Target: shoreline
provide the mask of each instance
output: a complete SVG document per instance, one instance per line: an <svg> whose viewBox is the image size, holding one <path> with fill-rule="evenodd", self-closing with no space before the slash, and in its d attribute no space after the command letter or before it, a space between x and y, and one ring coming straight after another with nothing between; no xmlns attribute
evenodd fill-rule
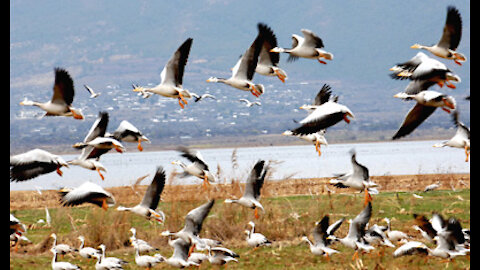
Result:
<svg viewBox="0 0 480 270"><path fill-rule="evenodd" d="M177 144L172 147L172 143L160 144L153 144L143 143L144 149L142 152L149 152L170 151L175 150L177 146L182 145L198 149L224 149L233 148L231 149L244 148L289 146L308 145L310 144L298 138L277 135L266 135L266 137L276 137L281 140L275 143L270 143L260 144L262 136L253 136L257 140L253 142L240 142L230 141L223 143L220 140L213 143L206 143L209 141L197 140L191 143ZM357 140L350 140L329 142L329 145L346 144L365 144L376 143L399 142L411 142L432 141L437 140L439 141L448 140L448 138L442 138L427 137L423 138L405 138L397 140L378 140L380 139L372 140L365 139ZM73 155L80 154L80 151L72 148L66 145L55 146L51 145L42 145L34 148L38 148L60 155ZM10 153L10 155L16 155L29 150L16 153ZM131 149L133 144L127 144L126 146ZM290 140L286 141L282 140L290 138ZM138 150L134 150L131 152L139 152ZM57 149L64 149L60 151Z"/></svg>

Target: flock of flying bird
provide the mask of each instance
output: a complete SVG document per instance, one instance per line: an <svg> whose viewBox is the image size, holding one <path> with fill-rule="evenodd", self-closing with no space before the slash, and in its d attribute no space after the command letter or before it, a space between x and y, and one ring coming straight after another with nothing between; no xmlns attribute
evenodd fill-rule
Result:
<svg viewBox="0 0 480 270"><path fill-rule="evenodd" d="M306 236L302 239L309 243L312 254L328 256L339 252L327 246L338 242L357 251L371 251L374 243L395 247L392 242L401 241L405 243L394 252L394 256L421 253L448 258L467 254L469 250L469 230L463 229L454 217L446 221L439 214L434 213L431 222L421 215L414 215L418 228L427 239L437 242L437 247L432 250L421 242L408 240L409 236L401 232L391 230L388 218L386 226L367 226L372 213L371 194L378 194L377 185L370 180L367 168L356 161L356 152L351 150L352 171L338 175L328 183L339 188L351 188L365 192L365 208L355 219L351 220L348 235L344 238L337 238L334 233L344 221L344 218L330 225L327 215L313 229L314 244ZM470 130L460 120L454 97L427 89L436 84L452 88L462 80L441 62L421 52L406 62L397 64L390 69L392 78L410 81L404 91L395 95L397 99L416 100L416 105L411 109L393 139L397 139L409 134L434 112L436 108L441 108L448 113L452 113L457 132L452 139L435 145L435 147L451 146L464 149L467 162L470 150ZM101 111L84 140L73 145L77 149L81 149L81 154L75 159L69 161L41 149L36 149L10 157L10 181L24 181L55 171L61 176L61 168L73 165L97 171L103 181L106 169L99 161L102 155L113 149L121 153L126 149L121 142L136 143L139 151L143 151L142 142L151 142L141 131L128 121L122 121L113 133L107 132L109 114ZM280 53L288 53L290 62L300 58L314 59L323 64L327 64L326 60L333 60L333 54L325 51L322 39L309 30L302 29L303 37L292 34L292 47L288 49L278 47L275 35L267 25L259 23L257 36L232 69L232 76L228 78L210 77L207 82L223 83L240 90L247 91L258 98L265 92L264 85L252 82L255 73L267 76L277 76L283 83L287 78L286 72L278 66ZM131 241L136 250L135 260L138 265L150 268L161 262L177 267L198 266L204 259L213 264L224 264L230 261L237 261L238 254L221 246L219 241L199 237L203 222L215 203L211 200L188 213L182 230L175 233L166 231L161 234L169 238L169 245L174 248L174 254L169 259L157 254L153 256L139 254L154 251L146 242L135 238L135 231L133 227ZM317 152L321 155L320 145L328 145L324 135L327 129L343 120L349 123L354 114L347 106L338 103L338 96L333 96L329 85L324 85L315 98L313 104L300 107L309 113L296 129L284 131L283 135L294 136L314 144ZM194 98L196 102L213 96L206 94L200 96L182 87L183 74L193 40L189 37L177 50L162 70L160 84L151 88L133 85L134 91L147 98L154 94L176 99L181 109L188 105L187 99ZM55 68L55 80L52 99L44 103L25 100L19 104L36 106L47 112L44 116L66 116L83 120L81 111L73 107L74 89L73 80L65 69ZM455 51L460 41L462 24L460 14L456 8L449 6L447 10L447 18L440 41L433 46L413 45L414 49L423 49L441 58L452 60L459 65L466 60L464 55ZM74 189L63 189L59 190L61 205L74 206L89 202L105 209L116 204L112 195L94 182L86 182ZM157 209L165 183L165 171L160 165L140 204L133 207L118 206L117 211L128 211L162 223L165 219L165 214ZM259 218L258 209L265 211L259 200L262 186L269 167L264 160L259 160L254 166L247 180L243 196L237 199L226 199L224 203L235 203L254 210L255 217ZM63 246L56 243L56 234L51 234L54 239L52 269L78 269L74 265L64 262L57 262L57 255L77 251L81 256L97 258L96 269L121 269L125 261L105 256L105 245L100 245L102 252L84 247L84 238L80 236L81 245L79 249L62 250ZM205 189L216 180L200 152L184 147L178 147L180 155L190 161L189 165L177 159L171 163L183 168L182 177L195 176L202 180ZM247 243L254 247L271 244L270 240L254 230L255 223L249 222L253 229L245 231ZM11 214L10 226L11 239L18 242L25 232L25 227ZM84 84L93 99L101 94ZM262 104L241 99L249 107ZM194 253L195 249L208 250L208 254Z"/></svg>

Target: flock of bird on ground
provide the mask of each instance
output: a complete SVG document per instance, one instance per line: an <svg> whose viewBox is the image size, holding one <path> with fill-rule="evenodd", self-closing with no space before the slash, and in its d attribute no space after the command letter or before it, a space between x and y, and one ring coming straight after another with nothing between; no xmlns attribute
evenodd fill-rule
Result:
<svg viewBox="0 0 480 270"><path fill-rule="evenodd" d="M330 225L328 215L315 225L313 231L314 243L306 236L301 239L308 243L313 254L325 256L329 260L331 255L340 252L328 246L338 242L356 251L352 260L358 257L358 252L370 252L376 244L394 247L397 242L404 243L392 253L395 257L420 253L447 258L469 254L470 231L462 228L458 220L452 217L446 221L439 213L433 213L431 221L422 215L414 215L416 226L426 240L437 244L436 249L430 249L422 242L408 240L412 238L401 231L392 231L389 219L385 218L388 226L368 225L372 212L372 194L378 194L377 184L370 180L368 169L356 161L356 151L351 149L352 171L337 175L328 182L338 188L351 188L365 193L364 210L350 222L348 235L341 239L333 234L343 224L344 218ZM417 101L416 105L411 109L393 139L397 139L409 134L439 107L451 114L458 131L452 139L433 146L437 147L450 146L464 149L467 162L470 150L470 131L459 119L458 109L454 97L427 89L436 84L452 88L462 79L437 60L420 52L410 60L390 68L392 79L410 80L404 91L395 95L398 99ZM81 154L75 159L69 161L41 149L36 149L10 157L10 178L12 182L29 180L55 171L62 177L61 168L73 165L96 171L103 181L106 169L99 161L102 155L113 149L121 153L126 149L121 142L136 143L139 151L143 151L142 142L151 142L141 131L128 121L122 121L113 133L107 132L109 114L101 111L84 140L73 145L77 149L81 149ZM323 41L310 30L302 29L303 37L292 34L292 48L288 49L278 47L275 35L267 25L259 23L257 36L232 69L232 77L226 78L210 77L207 82L223 83L240 90L251 92L256 98L265 93L264 85L252 82L255 72L267 76L277 76L283 83L288 78L286 72L278 66L280 53L289 53L288 63L299 58L315 59L322 65L333 59L333 54L325 51ZM203 222L216 202L211 200L186 214L184 227L178 232L164 231L161 235L167 237L169 245L174 249L173 255L167 259L158 253L152 256L140 254L158 251L146 242L136 238L136 228L131 229L131 242L135 249L135 262L140 266L150 268L162 262L177 267L197 266L204 261L219 265L238 260L239 254L221 246L221 241L199 237ZM343 120L349 123L354 114L347 106L338 103L338 96L333 96L329 85L324 85L315 98L313 104L301 106L308 114L296 129L284 131L283 135L294 136L314 144L317 152L321 155L320 145L326 145L325 130ZM197 102L207 98L216 98L208 94L199 95L182 88L183 73L193 41L190 37L178 49L162 70L160 84L151 88L133 85L134 91L147 98L154 94L176 99L181 109L188 105L187 99L192 98ZM68 72L60 68L55 68L55 80L52 99L44 103L25 100L19 104L36 106L46 111L45 116L66 116L83 120L82 112L72 107L74 95L74 83ZM439 57L453 61L459 65L466 60L465 56L455 50L460 42L462 24L460 15L456 7L449 6L441 40L433 46L413 45L414 49L423 49ZM54 241L51 251L53 255L52 269L80 269L69 262L57 262L57 254L76 252L86 258L97 258L96 269L122 269L127 262L113 257L105 257L106 246L102 244L100 250L84 246L84 237L80 235L81 246L77 249L56 242L56 234L51 234ZM86 203L92 203L106 210L117 203L112 195L94 182L86 182L74 189L64 188L59 191L62 206L74 206ZM167 216L157 208L165 183L165 170L159 165L156 173L141 202L133 207L118 206L117 211L128 211L163 224ZM260 201L260 194L269 166L264 160L258 160L247 179L243 197L235 199L226 199L224 203L234 203L254 210L255 218L259 218L258 209L265 211ZM203 186L206 190L210 184L217 182L199 151L182 146L177 149L182 157L189 160L189 165L177 159L171 163L183 168L182 177L193 176L203 180ZM252 247L269 246L272 242L260 233L254 231L255 223L249 222L251 229L245 231L247 244ZM10 219L10 239L18 245L25 236L26 227L11 214ZM88 86L84 85L93 99L101 95ZM249 107L262 104L241 99ZM207 250L207 254L193 252Z"/></svg>

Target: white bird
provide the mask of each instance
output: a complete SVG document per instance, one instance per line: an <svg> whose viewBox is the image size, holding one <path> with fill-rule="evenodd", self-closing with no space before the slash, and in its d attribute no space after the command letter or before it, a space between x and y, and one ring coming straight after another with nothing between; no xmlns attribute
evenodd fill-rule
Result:
<svg viewBox="0 0 480 270"><path fill-rule="evenodd" d="M140 255L139 252L139 247L134 245L135 249L135 262L138 266L143 267L147 267L145 268L150 269L155 266L159 263L163 261L163 259L157 256L158 257L146 255ZM133 241L132 244L133 246Z"/></svg>
<svg viewBox="0 0 480 270"><path fill-rule="evenodd" d="M109 114L106 112L99 112L98 116L95 121L90 128L87 134L82 142L74 144L73 147L79 149L83 149L79 157L73 160L69 161L72 164L77 165L90 170L97 170L103 181L104 177L100 172L100 170L106 170L104 166L100 163L98 161L101 156L111 150L113 144L113 148L122 153L124 150L123 146L117 141L112 138L106 138L106 130L108 125L109 119ZM108 146L102 146L101 143L102 138L105 138L112 141L110 141L112 145Z"/></svg>
<svg viewBox="0 0 480 270"><path fill-rule="evenodd" d="M456 103L455 99L451 96L436 91L426 90L415 94L398 93L393 97L400 98L405 100L409 100L413 99L417 102L415 106L408 112L402 124L398 130L392 138L393 139L397 139L407 135L414 131L417 127L427 119L437 108L441 108L448 113L456 109Z"/></svg>
<svg viewBox="0 0 480 270"><path fill-rule="evenodd" d="M94 98L98 97L101 93L98 93L94 92L94 90L90 87L88 85L84 85L84 86L86 89L90 94L90 98Z"/></svg>
<svg viewBox="0 0 480 270"><path fill-rule="evenodd" d="M29 180L41 175L56 171L58 175L62 176L63 172L59 169L62 167L69 167L66 161L61 157L44 150L37 148L21 154L10 156L10 182L16 182Z"/></svg>
<svg viewBox="0 0 480 270"><path fill-rule="evenodd" d="M101 255L101 251L91 247L86 247L84 246L85 240L84 236L79 236L78 238L81 242L81 244L79 248L78 249L81 256L88 259Z"/></svg>
<svg viewBox="0 0 480 270"><path fill-rule="evenodd" d="M208 82L223 83L243 91L250 91L254 96L258 97L264 93L264 86L261 84L255 84L252 82L258 62L258 58L260 54L264 40L266 28L259 28L259 32L256 38L252 44L240 58L232 69L232 73L231 77L227 79L223 78L211 77L206 81Z"/></svg>
<svg viewBox="0 0 480 270"><path fill-rule="evenodd" d="M117 140L112 138L100 137L96 137L96 138L88 142L82 142L74 144L73 147L77 149L82 149L86 147L91 146L97 149L104 150L108 150L115 149L117 152L122 153L126 151L125 147Z"/></svg>
<svg viewBox="0 0 480 270"><path fill-rule="evenodd" d="M255 105L260 106L262 105L260 101L250 102L249 100L245 99L239 99L239 101L245 103L246 107L251 107Z"/></svg>
<svg viewBox="0 0 480 270"><path fill-rule="evenodd" d="M416 241L408 241L408 242L404 244L398 248L393 252L393 256L396 257L404 256L408 255L423 254L428 255L428 247L423 243Z"/></svg>
<svg viewBox="0 0 480 270"><path fill-rule="evenodd" d="M437 181L436 183L426 186L423 192L433 191L434 190L440 187L440 181Z"/></svg>
<svg viewBox="0 0 480 270"><path fill-rule="evenodd" d="M117 207L117 211L129 211L138 215L140 215L148 219L152 218L161 223L163 223L165 219L165 214L161 211L156 212L160 199L160 197L165 185L165 172L162 166L158 166L154 177L151 183L148 187L141 202L133 207L132 208L121 206Z"/></svg>
<svg viewBox="0 0 480 270"><path fill-rule="evenodd" d="M315 97L315 98L312 104L310 105L305 104L300 107L300 109L306 110L309 114L311 113L317 108L321 105L330 101L333 102L337 102L339 97L337 96L332 96L331 87L330 85L326 84L324 84Z"/></svg>
<svg viewBox="0 0 480 270"><path fill-rule="evenodd" d="M44 102L44 103L32 101L26 99L19 104L21 105L36 106L47 112L44 116L63 116L72 117L80 120L84 118L80 111L74 109L71 105L73 101L74 97L74 84L72 78L66 70L59 68L55 68L55 82L53 88L53 95L50 101Z"/></svg>
<svg viewBox="0 0 480 270"><path fill-rule="evenodd" d="M98 160L101 155L105 153L110 150L100 149L96 148L96 147L91 145L83 147L81 154L76 158L67 162L67 163L72 165L76 165L89 170L96 170L102 180L104 180L104 177L101 171L106 171L106 168ZM83 141L83 143L88 143L92 141L97 138L102 138L105 134L109 119L109 116L107 112L100 112L96 120L91 127L89 131Z"/></svg>
<svg viewBox="0 0 480 270"><path fill-rule="evenodd" d="M10 237L10 241L14 241L14 249L15 253L18 249L19 244L20 246L20 239L22 235L26 232L27 228L24 224L20 222L21 221L14 216L15 215L10 214L10 221L9 225Z"/></svg>
<svg viewBox="0 0 480 270"><path fill-rule="evenodd" d="M165 231L160 234L163 236L174 236L181 239L187 243L191 248L187 255L191 253L194 249L196 245L200 245L205 246L205 244L198 236L202 228L202 224L209 213L214 204L215 200L210 200L210 201L192 210L186 215L185 220L185 224L183 228L179 231L175 233Z"/></svg>
<svg viewBox="0 0 480 270"><path fill-rule="evenodd" d="M443 34L438 43L432 46L426 46L418 44L411 45L411 48L418 49L424 49L439 57L452 60L460 66L462 62L466 61L466 57L462 54L456 51L457 48L461 39L462 31L462 20L458 9L453 6L447 6L447 16L445 24L443 30Z"/></svg>
<svg viewBox="0 0 480 270"><path fill-rule="evenodd" d="M96 270L100 270L119 269L123 269L123 265L128 264L128 262L124 260L114 257L105 257L105 253L106 247L103 243L98 247L102 250L102 254L96 256L97 260L97 262L95 266Z"/></svg>
<svg viewBox="0 0 480 270"><path fill-rule="evenodd" d="M411 238L407 234L401 231L395 230L391 230L391 226L390 219L386 217L384 219L387 224L387 228L385 232L386 235L389 240L393 242L399 241L401 240Z"/></svg>
<svg viewBox="0 0 480 270"><path fill-rule="evenodd" d="M89 203L94 204L102 208L106 211L109 206L115 205L115 200L112 194L108 192L98 185L94 183L86 181L75 189L61 189L59 192L61 199L60 199L62 206L74 206L79 205L85 203Z"/></svg>
<svg viewBox="0 0 480 270"><path fill-rule="evenodd" d="M343 218L330 225L329 224L329 216L325 215L320 222L316 222L315 227L312 232L314 239L314 244L309 240L307 236L303 236L301 240L308 243L312 254L321 256L321 255L325 256L328 261L332 254L338 253L339 251L333 249L328 247L331 243L329 236L334 234L335 232L341 225L346 218Z"/></svg>
<svg viewBox="0 0 480 270"><path fill-rule="evenodd" d="M136 238L136 229L132 227L129 231L133 234L132 235L129 239L132 245L133 246L141 253L147 253L151 252L158 251L158 249L153 247L145 241L141 239Z"/></svg>
<svg viewBox="0 0 480 270"><path fill-rule="evenodd" d="M138 94L136 94L143 97L141 98L149 98L152 94L153 93L149 93L145 92L144 88L139 86L135 84L132 84L133 90L137 90Z"/></svg>
<svg viewBox="0 0 480 270"><path fill-rule="evenodd" d="M318 102L316 100L314 105L305 105L299 108L305 109L308 111L313 110L308 116L299 122L301 126L291 131L294 135L300 134L304 135L314 133L332 126L343 120L348 123L350 123L348 116L355 118L355 116L349 108L343 105L337 103L338 97L331 98L331 91L329 91L330 87L326 84L321 88L325 90L321 95Z"/></svg>
<svg viewBox="0 0 480 270"><path fill-rule="evenodd" d="M169 240L169 244L174 248L174 252L172 256L168 258L166 258L159 254L155 254L154 256L160 259L169 265L175 267L179 268L183 268L191 266L200 266L195 262L188 260L190 251L192 243L181 238L178 238L174 240Z"/></svg>
<svg viewBox="0 0 480 270"><path fill-rule="evenodd" d="M196 150L191 150L186 147L181 146L177 148L177 151L181 152L181 156L187 159L192 163L188 165L178 160L172 161L172 164L181 166L184 171L182 178L190 175L195 176L203 180L203 187L206 189L210 182L216 182L216 178L210 171L208 166L200 152Z"/></svg>
<svg viewBox="0 0 480 270"><path fill-rule="evenodd" d="M278 67L278 65L280 58L278 53L271 52L270 50L277 47L277 39L272 29L260 22L257 26L260 32L264 32L264 38L262 48L260 52L258 62L255 71L256 72L262 75L269 76L277 76L283 83L287 79L287 75L285 71Z"/></svg>
<svg viewBox="0 0 480 270"><path fill-rule="evenodd" d="M231 261L238 262L239 255L232 251L226 248L220 247L208 247L208 258L209 262L213 265L224 265L229 262Z"/></svg>
<svg viewBox="0 0 480 270"><path fill-rule="evenodd" d="M351 156L352 170L348 173L341 174L337 174L335 179L332 179L328 182L338 188L351 188L365 192L365 205L372 200L370 193L374 194L378 194L378 190L374 187L379 186L371 180L369 176L369 172L368 168L361 164L357 162L356 157L356 152L353 148L350 152Z"/></svg>
<svg viewBox="0 0 480 270"><path fill-rule="evenodd" d="M328 145L328 143L324 135L325 135L325 130L321 130L317 132L310 134L303 135L301 134L293 134L293 132L289 130L286 131L282 133L282 135L287 136L294 136L306 141L314 144L315 146L316 151L320 157L321 155L321 145Z"/></svg>
<svg viewBox="0 0 480 270"><path fill-rule="evenodd" d="M255 232L255 225L253 221L251 221L247 224L252 227L250 231L249 230L245 230L246 237L246 241L248 245L255 248L255 249L261 246L270 246L272 242L266 238L263 234Z"/></svg>
<svg viewBox="0 0 480 270"><path fill-rule="evenodd" d="M207 261L208 261L208 254L201 253L195 252L193 254L192 252L188 258L187 262L191 262L200 265L202 262Z"/></svg>
<svg viewBox="0 0 480 270"><path fill-rule="evenodd" d="M468 162L469 157L470 153L470 130L466 125L459 121L459 115L458 110L455 110L452 114L454 123L457 128L457 130L455 134L452 138L448 140L434 145L434 147L443 147L447 146L451 147L462 148L466 151L465 152L466 157L465 162Z"/></svg>
<svg viewBox="0 0 480 270"><path fill-rule="evenodd" d="M444 85L455 90L456 86L449 81L457 83L461 82L461 78L455 74L443 63L435 59L429 57L425 54L420 52L408 61L397 64L389 70L394 72L390 75L392 79L403 80L407 79L412 80L418 80L422 81L427 80L436 83L441 87Z"/></svg>
<svg viewBox="0 0 480 270"><path fill-rule="evenodd" d="M165 66L160 75L161 79L161 83L152 88L138 87L132 90L136 92L157 94L166 97L178 99L179 106L183 109L188 103L184 98L191 98L190 92L182 87L184 71L189 55L193 40L192 38L188 38L176 51Z"/></svg>
<svg viewBox="0 0 480 270"><path fill-rule="evenodd" d="M111 136L111 138L113 138L119 141L122 141L132 143L138 143L137 147L139 151L143 151L143 146L142 148L141 142L144 141L148 143L152 143L151 142L145 135L143 135L141 131L129 122L125 120L123 120L119 125L118 127Z"/></svg>
<svg viewBox="0 0 480 270"><path fill-rule="evenodd" d="M215 96L214 96L210 94L206 93L200 96L197 94L192 92L190 93L191 95L195 100L193 101L198 102L199 102L199 101L207 99L207 98L216 99Z"/></svg>
<svg viewBox="0 0 480 270"><path fill-rule="evenodd" d="M54 239L53 245L52 248L56 254L59 254L64 255L68 253L77 252L79 250L66 244L57 244L57 235L54 233L53 233L49 236Z"/></svg>
<svg viewBox="0 0 480 270"><path fill-rule="evenodd" d="M392 247L396 247L395 246L388 238L384 232L381 227L376 224L375 224L366 230L364 238L367 243L371 245L374 244Z"/></svg>
<svg viewBox="0 0 480 270"><path fill-rule="evenodd" d="M265 210L259 201L260 197L260 191L264 183L265 177L268 170L268 166L265 166L265 160L258 160L252 169L248 178L246 182L245 188L243 196L239 199L225 199L224 203L236 203L241 205L245 207L251 208L255 210L254 212L255 218L259 219L258 210L259 207L263 212Z"/></svg>
<svg viewBox="0 0 480 270"><path fill-rule="evenodd" d="M338 238L333 234L327 237L328 240L337 241L346 246L355 250L352 260L358 257L358 251L360 250L369 251L375 248L366 242L364 238L365 234L365 228L370 219L372 212L372 206L370 201L368 204L355 218L351 221L349 220L350 224L348 234L343 238Z"/></svg>
<svg viewBox="0 0 480 270"><path fill-rule="evenodd" d="M53 270L69 270L82 269L76 265L73 264L68 262L57 262L57 251L53 248L51 248L50 251L54 254L53 256L51 265Z"/></svg>
<svg viewBox="0 0 480 270"><path fill-rule="evenodd" d="M315 33L307 29L300 29L304 37L303 38L295 34L292 35L292 48L288 49L277 47L270 50L270 52L281 53L288 53L289 57L287 61L294 61L300 57L310 59L316 59L320 63L325 64L327 63L321 59L333 60L333 54L323 50L324 46L322 39L318 37Z"/></svg>

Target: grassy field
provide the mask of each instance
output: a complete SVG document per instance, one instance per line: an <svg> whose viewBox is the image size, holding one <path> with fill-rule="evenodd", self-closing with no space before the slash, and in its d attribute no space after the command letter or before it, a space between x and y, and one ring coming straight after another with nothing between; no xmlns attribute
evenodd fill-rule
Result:
<svg viewBox="0 0 480 270"><path fill-rule="evenodd" d="M159 235L163 230L178 231L183 225L183 219L188 211L207 201L207 196L217 200L203 227L201 236L221 240L225 246L240 254L239 263L230 263L227 268L234 269L435 269L440 267L450 269L461 269L470 268L469 257L460 257L448 262L438 258L428 258L421 256L411 256L400 258L392 258L393 248L378 247L369 254L362 254L359 260L352 261L353 251L336 243L332 247L342 252L333 256L330 261L311 254L307 244L300 241L301 237L306 234L312 240L311 232L315 223L326 214L330 215L331 222L343 217L348 219L356 216L363 208L363 194L344 193L342 189L330 194L322 188L325 182L319 181L316 185L313 180L295 188L296 180L290 182L266 183L266 194L260 199L266 210L258 220L254 218L253 211L240 206L223 203L224 198L239 196L243 187L240 183L221 187L212 187L210 192L188 192L189 196L182 193L182 187L166 186L159 208L166 214L166 224L160 224L146 220L130 213L119 212L111 208L107 211L94 206L86 206L71 208L58 208L58 198L44 191L44 203L36 209L26 207L18 201L40 201L33 196L20 197L21 192L11 194L17 204L11 202L11 212L27 225L32 225L26 235L33 243L22 247L16 252L10 251L10 269L50 269L52 254L48 251L54 241L48 237L53 231L58 235L58 243L65 243L77 247L81 244L76 238L80 235L86 236L86 246L97 246L103 242L107 247L107 255L121 258L130 262L124 269L141 269L134 263L134 248L128 245L129 229L134 226L137 230L137 238L143 239L160 249L159 253L167 257L174 253L165 238ZM413 213L424 214L429 218L434 210L447 217L454 216L459 220L464 228L470 228L470 175L444 175L442 179L442 190L425 193L419 192L422 186L439 178L418 175L409 177L420 182L415 186L405 187L410 191L394 192L381 190L380 194L374 196L371 224L385 225L382 219L388 216L392 221L392 229L403 230L420 241L421 235L413 229ZM260 248L254 251L246 245L244 232L250 220L255 222L257 231L262 233L274 242L272 246ZM111 189L119 205L130 206L141 200L145 187L141 186L137 188L138 194L128 187ZM94 269L95 261L88 261L77 255L68 255L58 260L72 262L85 269ZM52 220L52 227L38 226L33 225L39 219L45 219L45 211L43 207L56 202L56 206L48 206ZM348 230L346 221L335 234L341 237L345 236ZM202 269L218 268L204 262ZM165 264L158 264L155 269L171 268ZM458 184L459 179L467 183L468 188ZM388 176L389 183L398 180L393 176ZM419 199L412 196L413 191L424 198ZM293 195L285 191L291 191L301 195ZM454 190L448 188L453 181ZM199 187L188 187L194 190Z"/></svg>

